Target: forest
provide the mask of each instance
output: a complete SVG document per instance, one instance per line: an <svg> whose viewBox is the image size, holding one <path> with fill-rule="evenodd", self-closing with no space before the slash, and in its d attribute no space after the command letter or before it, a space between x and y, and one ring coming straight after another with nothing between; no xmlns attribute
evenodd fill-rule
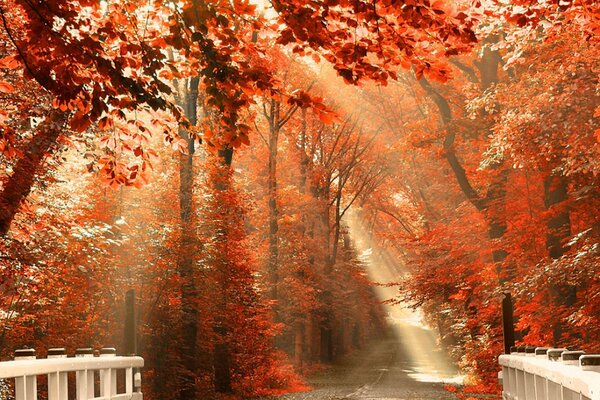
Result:
<svg viewBox="0 0 600 400"><path fill-rule="evenodd" d="M8 360L16 348L31 347L41 355L50 347L123 347L125 292L135 289L139 352L145 359L143 394L148 400L231 399L271 396L311 389L306 377L383 336L388 322L382 302L416 308L465 377L460 396L499 395L497 356L503 352L501 301L505 292L514 298L518 343L571 347L600 353L600 4L595 0L118 0L0 0L0 360ZM382 265L368 264L358 240L367 240ZM394 296L382 300L376 290L390 287Z"/></svg>

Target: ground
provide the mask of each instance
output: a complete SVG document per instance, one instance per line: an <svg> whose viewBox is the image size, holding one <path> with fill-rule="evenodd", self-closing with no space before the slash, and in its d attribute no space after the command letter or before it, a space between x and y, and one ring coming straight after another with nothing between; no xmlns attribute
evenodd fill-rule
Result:
<svg viewBox="0 0 600 400"><path fill-rule="evenodd" d="M407 338L405 334L427 336L428 332L421 328L415 327L411 332L401 333L396 332L383 339L373 343L347 357L330 369L312 376L309 381L314 390L307 392L289 394L278 398L278 400L452 400L457 398L443 389L444 384L440 378L446 376L450 382L455 371L450 371L448 367L436 368L429 363L428 358L440 359L439 353L432 348L431 353L420 359L410 355L406 345L414 338Z"/></svg>

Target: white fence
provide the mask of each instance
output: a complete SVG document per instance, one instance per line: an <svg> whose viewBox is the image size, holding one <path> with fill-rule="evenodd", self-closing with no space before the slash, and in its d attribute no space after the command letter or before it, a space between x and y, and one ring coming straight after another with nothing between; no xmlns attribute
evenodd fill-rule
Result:
<svg viewBox="0 0 600 400"><path fill-rule="evenodd" d="M553 349L529 347L522 347L508 355L500 355L499 360L502 370L499 375L503 385L503 400L600 400L600 355L587 355L581 351L569 351L565 349Z"/></svg>
<svg viewBox="0 0 600 400"><path fill-rule="evenodd" d="M37 400L38 392L38 376L47 376L47 388L48 400L66 400L74 398L78 400L87 400L91 399L102 400L142 400L141 385L141 374L138 369L143 367L144 362L143 358L134 356L130 357L117 356L114 348L101 348L99 356L94 357L92 348L88 349L78 349L75 357L67 357L64 349L49 349L47 359L36 359L34 349L16 350L14 361L0 362L0 380L14 380L14 400ZM69 380L75 391L75 396L69 396Z"/></svg>

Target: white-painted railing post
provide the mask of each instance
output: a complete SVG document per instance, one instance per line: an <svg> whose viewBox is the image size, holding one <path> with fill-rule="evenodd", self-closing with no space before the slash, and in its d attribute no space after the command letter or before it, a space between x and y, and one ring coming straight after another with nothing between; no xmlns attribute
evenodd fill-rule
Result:
<svg viewBox="0 0 600 400"><path fill-rule="evenodd" d="M505 397L512 400L516 396L517 390L517 379L516 370L512 368L506 367L508 366L503 366L503 370L508 372L504 372L508 378L505 385L506 389ZM510 352L517 352L517 347L511 345Z"/></svg>
<svg viewBox="0 0 600 400"><path fill-rule="evenodd" d="M26 376L15 377L15 400L37 400L37 376ZM34 349L21 349L15 351L15 361L26 360L35 360L36 358Z"/></svg>
<svg viewBox="0 0 600 400"><path fill-rule="evenodd" d="M109 368L100 370L100 397L104 397L106 399L112 399L116 395L117 391L117 373L116 369ZM116 357L116 348L102 348L100 351L100 357Z"/></svg>
<svg viewBox="0 0 600 400"><path fill-rule="evenodd" d="M525 372L522 370L516 370L516 393L517 399L522 400L520 399L525 400ZM524 354L524 348L522 348L523 352Z"/></svg>
<svg viewBox="0 0 600 400"><path fill-rule="evenodd" d="M561 362L566 365L579 366L579 357L586 353L583 351L565 351L561 353ZM580 400L581 396L580 393L574 391L567 387L563 386L562 391L562 400Z"/></svg>
<svg viewBox="0 0 600 400"><path fill-rule="evenodd" d="M126 376L125 383L125 393L130 396L133 394L133 368L127 368L125 371L125 378Z"/></svg>
<svg viewBox="0 0 600 400"><path fill-rule="evenodd" d="M580 368L585 371L600 372L600 355L596 354L588 354L580 356L579 361Z"/></svg>
<svg viewBox="0 0 600 400"><path fill-rule="evenodd" d="M15 377L15 399L18 400L26 400L26 393L27 389L26 384L25 377Z"/></svg>
<svg viewBox="0 0 600 400"><path fill-rule="evenodd" d="M524 375L525 378L524 381L526 400L536 400L535 379L535 374L527 372L525 372ZM525 346L525 355L528 357L535 357L535 347L531 346Z"/></svg>
<svg viewBox="0 0 600 400"><path fill-rule="evenodd" d="M499 357L499 362L502 367L503 400L600 400L600 355L587 355L582 351L569 351L565 349L554 349L526 347L518 347L511 350L511 354L504 354Z"/></svg>
<svg viewBox="0 0 600 400"><path fill-rule="evenodd" d="M0 381L14 379L14 400L37 400L37 376L48 376L48 400L67 400L74 397L78 400L144 400L141 391L141 376L140 369L144 364L143 358L136 356L116 356L115 348L105 348L100 351L99 357L94 357L94 351L90 348L78 349L75 358L68 358L64 348L48 349L48 357L44 359L37 359L33 349L24 349L15 351L15 361L0 361ZM126 378L125 383L126 393L119 393L117 374L118 370L124 370ZM76 391L70 397L68 391L68 376L71 372L75 373L76 381ZM99 375L100 384L97 388L96 379ZM12 394L7 392L8 398L13 398ZM0 394L0 400L4 399Z"/></svg>
<svg viewBox="0 0 600 400"><path fill-rule="evenodd" d="M48 400L68 400L68 374L65 372L53 372L48 374ZM58 359L67 357L65 348L51 348L48 351L47 359Z"/></svg>
<svg viewBox="0 0 600 400"><path fill-rule="evenodd" d="M547 386L547 379L538 375L535 375L535 386L536 400L544 400L548 399ZM544 347L537 347L535 350L535 357L539 359L547 359L547 354L548 348Z"/></svg>
<svg viewBox="0 0 600 400"><path fill-rule="evenodd" d="M137 393L141 393L141 373L140 369L136 368L132 371L134 371L134 383L133 381L134 387L134 392Z"/></svg>
<svg viewBox="0 0 600 400"><path fill-rule="evenodd" d="M76 400L87 400L91 399L95 397L94 388L94 371L85 369L76 372ZM76 351L76 357L93 357L93 348L78 348Z"/></svg>

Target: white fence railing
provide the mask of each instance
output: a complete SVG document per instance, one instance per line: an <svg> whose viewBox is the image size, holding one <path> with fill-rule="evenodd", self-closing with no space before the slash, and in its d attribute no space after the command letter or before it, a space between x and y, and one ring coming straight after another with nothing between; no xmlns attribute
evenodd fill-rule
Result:
<svg viewBox="0 0 600 400"><path fill-rule="evenodd" d="M47 376L47 400L67 400L74 397L78 400L87 400L91 399L102 400L142 400L141 385L141 374L139 369L143 367L144 362L143 358L134 356L129 357L117 356L114 348L105 348L100 350L99 356L95 357L91 348L77 350L75 357L67 357L64 349L49 349L47 359L36 359L34 349L16 350L14 361L0 362L0 380L9 381L9 387L14 387L14 400L36 400L38 396L38 376ZM69 396L69 380L75 391L75 396Z"/></svg>
<svg viewBox="0 0 600 400"><path fill-rule="evenodd" d="M530 346L517 348L508 355L500 355L499 360L502 370L499 375L503 385L503 400L600 400L600 355L587 355L581 351L569 351L565 349L551 349Z"/></svg>

